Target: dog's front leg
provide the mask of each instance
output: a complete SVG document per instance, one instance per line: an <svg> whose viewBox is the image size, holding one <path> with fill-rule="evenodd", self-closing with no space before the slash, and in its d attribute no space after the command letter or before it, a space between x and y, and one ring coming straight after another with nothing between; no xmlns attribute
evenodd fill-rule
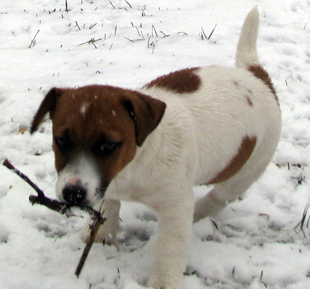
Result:
<svg viewBox="0 0 310 289"><path fill-rule="evenodd" d="M119 220L120 202L116 200L108 199L104 201L103 206L103 215L106 219L106 220L102 226L100 227L96 237L95 242L102 242L105 244L112 245L116 245L116 235L119 225ZM82 239L83 237L84 242L87 242L90 236L89 222L88 222L83 233ZM99 207L95 207L96 209L100 209Z"/></svg>
<svg viewBox="0 0 310 289"><path fill-rule="evenodd" d="M178 192L178 198L172 200L168 198L158 203L153 207L157 214L159 222L158 237L154 250L154 263L153 271L147 284L147 286L152 287L155 289L183 289L183 274L186 267L188 247L192 229L192 223L194 202L192 193L180 196Z"/></svg>

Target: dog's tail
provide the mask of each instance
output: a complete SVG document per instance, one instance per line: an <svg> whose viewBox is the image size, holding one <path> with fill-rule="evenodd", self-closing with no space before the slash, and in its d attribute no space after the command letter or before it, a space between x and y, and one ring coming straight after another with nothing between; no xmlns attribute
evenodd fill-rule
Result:
<svg viewBox="0 0 310 289"><path fill-rule="evenodd" d="M236 67L244 68L248 70L250 66L259 64L256 46L258 33L259 23L259 13L256 5L249 13L246 18L243 25L239 41L238 42L236 56Z"/></svg>
<svg viewBox="0 0 310 289"><path fill-rule="evenodd" d="M254 74L258 78L262 80L270 89L275 96L277 101L276 93L269 75L259 62L257 54L256 44L257 40L259 24L259 13L256 5L249 13L246 18L242 28L240 38L238 42L236 56L236 66L247 70Z"/></svg>

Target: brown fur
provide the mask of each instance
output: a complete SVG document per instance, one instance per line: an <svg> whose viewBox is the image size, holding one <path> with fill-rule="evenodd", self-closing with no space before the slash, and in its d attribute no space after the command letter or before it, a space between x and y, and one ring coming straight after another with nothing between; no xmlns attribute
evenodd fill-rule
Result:
<svg viewBox="0 0 310 289"><path fill-rule="evenodd" d="M251 106L252 108L253 104L253 103L250 97L246 96L245 97L250 107Z"/></svg>
<svg viewBox="0 0 310 289"><path fill-rule="evenodd" d="M270 77L268 73L261 65L257 64L252 64L254 65L250 65L248 69L254 76L262 80L270 89L274 95L277 103L279 107L279 103L278 98Z"/></svg>
<svg viewBox="0 0 310 289"><path fill-rule="evenodd" d="M256 137L244 137L241 143L238 151L236 155L231 160L227 166L216 176L210 181L207 183L210 184L220 183L227 180L237 174L250 157L255 147L256 143Z"/></svg>
<svg viewBox="0 0 310 289"><path fill-rule="evenodd" d="M173 72L167 75L162 76L157 78L145 86L148 88L157 87L166 89L180 94L187 93L192 93L196 91L200 88L201 82L200 78L197 74L193 73L200 68L193 68L185 69Z"/></svg>

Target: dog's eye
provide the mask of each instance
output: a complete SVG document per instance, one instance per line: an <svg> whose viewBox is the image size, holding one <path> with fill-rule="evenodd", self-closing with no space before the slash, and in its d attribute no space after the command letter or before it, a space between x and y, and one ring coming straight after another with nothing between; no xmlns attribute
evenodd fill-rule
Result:
<svg viewBox="0 0 310 289"><path fill-rule="evenodd" d="M100 140L95 146L93 150L94 154L102 156L107 156L113 153L117 148L120 144L120 143L110 141L106 140Z"/></svg>
<svg viewBox="0 0 310 289"><path fill-rule="evenodd" d="M66 149L68 146L68 141L66 137L56 137L55 140L57 144L60 149Z"/></svg>
<svg viewBox="0 0 310 289"><path fill-rule="evenodd" d="M116 147L116 143L108 141L107 141L103 143L102 142L100 149L102 152L106 151L110 151L114 149Z"/></svg>
<svg viewBox="0 0 310 289"><path fill-rule="evenodd" d="M58 144L61 146L65 146L67 143L67 142L66 138L62 137L60 137L56 139Z"/></svg>

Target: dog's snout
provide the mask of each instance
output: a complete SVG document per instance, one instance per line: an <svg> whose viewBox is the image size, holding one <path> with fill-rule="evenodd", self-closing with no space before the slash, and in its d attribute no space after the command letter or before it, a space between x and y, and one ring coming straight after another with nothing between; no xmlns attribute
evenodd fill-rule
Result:
<svg viewBox="0 0 310 289"><path fill-rule="evenodd" d="M63 197L65 201L72 205L80 205L85 201L86 197L86 191L83 187L79 186L67 185L63 190Z"/></svg>

